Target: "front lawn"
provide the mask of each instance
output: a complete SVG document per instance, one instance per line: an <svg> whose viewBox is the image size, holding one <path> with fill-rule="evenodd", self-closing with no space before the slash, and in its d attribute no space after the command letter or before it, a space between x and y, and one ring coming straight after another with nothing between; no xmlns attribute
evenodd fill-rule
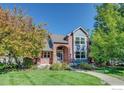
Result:
<svg viewBox="0 0 124 93"><path fill-rule="evenodd" d="M93 76L82 73L80 73L72 71L51 71L47 70L49 71L43 70L28 70L26 71L14 71L3 74L0 74L0 85L102 85L103 81L102 81L98 78Z"/></svg>
<svg viewBox="0 0 124 93"><path fill-rule="evenodd" d="M122 80L124 80L124 69L114 69L106 67L107 68L102 67L98 69L95 71L102 73L107 74L114 77L118 78Z"/></svg>
<svg viewBox="0 0 124 93"><path fill-rule="evenodd" d="M109 74L110 75L114 77L118 78L122 80L124 80L124 69L123 71L121 70L120 69L119 73L115 73L111 74L113 73Z"/></svg>

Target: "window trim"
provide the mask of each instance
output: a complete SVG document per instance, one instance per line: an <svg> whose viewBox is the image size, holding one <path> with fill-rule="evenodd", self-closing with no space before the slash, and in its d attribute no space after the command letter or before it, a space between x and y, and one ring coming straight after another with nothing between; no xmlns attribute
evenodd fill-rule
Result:
<svg viewBox="0 0 124 93"><path fill-rule="evenodd" d="M74 43L73 43L74 49L74 59L80 59L78 60L87 59L87 38L85 36L75 36L73 37ZM78 44L75 43L76 42L76 38L79 37L80 38L79 42L80 40L80 43ZM76 46L79 45L80 45L81 49L81 51L77 51ZM76 58L76 52L80 52L80 58ZM81 52L84 52L85 53L85 57L83 59L81 56ZM84 43L81 43L81 37L82 38L84 39ZM82 45L84 48L84 50L82 50Z"/></svg>
<svg viewBox="0 0 124 93"><path fill-rule="evenodd" d="M50 58L50 52L49 51L45 51L44 53L43 51L43 58Z"/></svg>
<svg viewBox="0 0 124 93"><path fill-rule="evenodd" d="M76 54L77 50L75 53L75 57L77 59L85 59L86 58L86 52L84 51L80 51L78 56L80 56L79 58L76 57L77 55ZM84 55L85 57L82 57L82 54L80 53L84 52Z"/></svg>
<svg viewBox="0 0 124 93"><path fill-rule="evenodd" d="M80 45L85 45L86 43L86 38L81 36L75 36L74 39L75 37L74 41L75 45L82 44ZM81 43L82 41L83 38L85 40L83 42L85 43ZM76 40L76 38L79 38L79 40ZM80 42L78 44L75 42Z"/></svg>
<svg viewBox="0 0 124 93"><path fill-rule="evenodd" d="M75 45L80 44L80 37L76 37L75 38ZM76 39L78 38L78 40ZM77 42L78 42L78 43L77 44Z"/></svg>
<svg viewBox="0 0 124 93"><path fill-rule="evenodd" d="M80 44L85 44L86 43L85 40L86 39L81 37L80 40L81 38ZM84 43L82 43L82 39L84 39L83 41Z"/></svg>
<svg viewBox="0 0 124 93"><path fill-rule="evenodd" d="M77 50L75 53L75 58L78 59L77 56ZM78 55L80 59L80 52L78 52L79 54Z"/></svg>
<svg viewBox="0 0 124 93"><path fill-rule="evenodd" d="M80 58L86 58L86 54L85 51L81 51L80 54ZM84 57L82 57L82 53L84 53Z"/></svg>

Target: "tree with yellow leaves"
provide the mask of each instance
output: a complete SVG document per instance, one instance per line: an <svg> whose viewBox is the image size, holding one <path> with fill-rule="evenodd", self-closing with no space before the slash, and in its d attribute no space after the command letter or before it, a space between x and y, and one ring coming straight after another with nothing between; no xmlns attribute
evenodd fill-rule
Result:
<svg viewBox="0 0 124 93"><path fill-rule="evenodd" d="M16 59L19 57L28 57L32 58L40 55L40 53L44 46L44 41L47 37L47 32L44 28L43 30L43 25L33 25L32 18L28 16L25 16L22 10L20 9L14 8L11 12L9 9L3 10L0 6L0 55L3 56L7 53L13 57L14 57L17 64L19 64L18 60Z"/></svg>

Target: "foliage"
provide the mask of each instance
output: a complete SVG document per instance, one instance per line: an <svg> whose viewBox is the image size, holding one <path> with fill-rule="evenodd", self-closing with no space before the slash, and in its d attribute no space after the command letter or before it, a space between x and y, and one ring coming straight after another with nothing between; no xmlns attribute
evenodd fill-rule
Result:
<svg viewBox="0 0 124 93"><path fill-rule="evenodd" d="M119 4L103 4L99 6L97 6L97 15L95 19L96 20L92 37L91 36L91 41L92 43L90 49L91 47L91 51L90 56L97 62L101 64L105 63L105 64L109 63L114 64L122 60L123 60L124 52L124 29L124 18L121 14L119 10L120 10Z"/></svg>
<svg viewBox="0 0 124 93"><path fill-rule="evenodd" d="M30 16L26 16L22 10L15 7L11 12L9 9L3 10L0 6L0 55L6 55L4 54L10 55L15 58L17 64L19 64L17 57L32 57L39 56L40 54L40 52L43 48L45 43L44 41L47 37L47 33L45 29L43 27L44 24L33 25L32 18Z"/></svg>
<svg viewBox="0 0 124 93"><path fill-rule="evenodd" d="M92 64L85 63L81 63L79 66L80 69L89 70L93 70L94 69L92 65Z"/></svg>
<svg viewBox="0 0 124 93"><path fill-rule="evenodd" d="M52 64L50 69L53 70L62 70L62 63L54 63Z"/></svg>
<svg viewBox="0 0 124 93"><path fill-rule="evenodd" d="M63 62L62 65L62 69L65 70L70 70L70 69L69 65L65 62Z"/></svg>
<svg viewBox="0 0 124 93"><path fill-rule="evenodd" d="M67 63L63 62L61 63L54 63L52 64L50 69L53 70L70 70L69 65Z"/></svg>
<svg viewBox="0 0 124 93"><path fill-rule="evenodd" d="M0 63L0 73L3 73L8 72L14 70L18 67L16 66L18 65L14 64L9 65L11 64Z"/></svg>
<svg viewBox="0 0 124 93"><path fill-rule="evenodd" d="M25 58L22 60L24 60L22 64L23 66L23 68L31 68L33 64L33 60L30 58Z"/></svg>
<svg viewBox="0 0 124 93"><path fill-rule="evenodd" d="M6 66L8 65L1 63L0 64L0 70L3 70L5 67Z"/></svg>

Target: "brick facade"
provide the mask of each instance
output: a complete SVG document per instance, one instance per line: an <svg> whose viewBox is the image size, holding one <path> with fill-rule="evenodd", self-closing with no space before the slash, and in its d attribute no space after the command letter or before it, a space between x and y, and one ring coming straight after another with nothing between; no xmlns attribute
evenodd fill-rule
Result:
<svg viewBox="0 0 124 93"><path fill-rule="evenodd" d="M76 31L80 30L82 34L83 33L84 33L86 40L86 48L87 46L86 50L87 49L86 51L88 52L88 51L89 41L88 34L84 31L85 30L81 28L83 27L80 27L78 28L74 31L65 36L57 35L52 36L52 34L50 34L49 39L51 42L51 51L47 50L46 51L42 51L43 54L42 55L39 62L40 63L45 64L43 63L50 64L55 63L60 61L63 62L69 63L73 60L75 59L74 50L75 48L74 43L75 43L73 35ZM88 55L88 53L87 53L87 57Z"/></svg>

